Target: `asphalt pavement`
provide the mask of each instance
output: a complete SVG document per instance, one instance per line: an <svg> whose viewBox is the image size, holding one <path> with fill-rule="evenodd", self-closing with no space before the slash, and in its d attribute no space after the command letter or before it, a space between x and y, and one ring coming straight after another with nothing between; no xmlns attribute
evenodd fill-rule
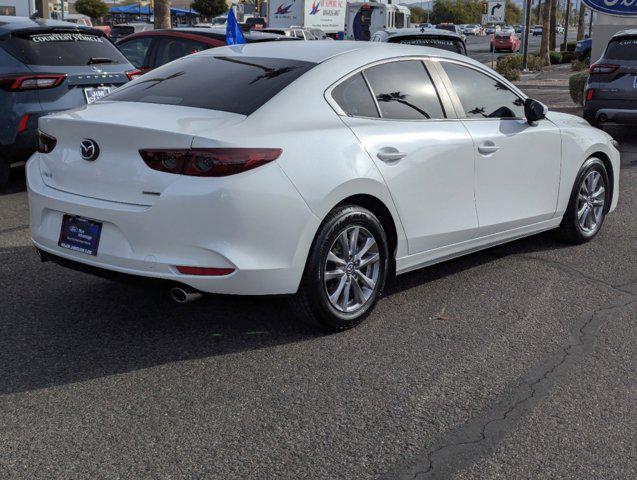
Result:
<svg viewBox="0 0 637 480"><path fill-rule="evenodd" d="M174 305L163 291L127 286L40 263L29 243L23 168L14 169L10 189L0 197L0 479L285 479L520 478L631 479L637 477L637 142L634 129L614 129L623 150L619 205L594 241L578 247L561 244L549 232L398 277L363 326L331 336L308 329L297 321L284 298L241 298L214 296L186 305Z"/></svg>

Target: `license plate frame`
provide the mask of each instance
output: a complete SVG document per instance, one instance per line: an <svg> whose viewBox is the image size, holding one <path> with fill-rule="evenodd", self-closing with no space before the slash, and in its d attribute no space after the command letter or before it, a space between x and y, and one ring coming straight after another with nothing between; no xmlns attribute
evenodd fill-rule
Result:
<svg viewBox="0 0 637 480"><path fill-rule="evenodd" d="M64 214L62 218L58 243L59 247L93 256L97 256L103 223L75 215Z"/></svg>
<svg viewBox="0 0 637 480"><path fill-rule="evenodd" d="M108 86L100 86L98 87L89 87L83 89L85 99L87 104L90 104L103 98L107 95L112 92L112 87Z"/></svg>

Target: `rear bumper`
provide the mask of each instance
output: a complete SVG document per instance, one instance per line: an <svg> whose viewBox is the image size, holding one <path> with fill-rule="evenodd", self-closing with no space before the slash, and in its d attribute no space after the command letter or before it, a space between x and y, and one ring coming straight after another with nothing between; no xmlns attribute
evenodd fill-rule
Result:
<svg viewBox="0 0 637 480"><path fill-rule="evenodd" d="M182 189L183 194L166 192L151 206L132 205L84 197L51 188L42 181L38 153L27 164L27 174L31 238L36 248L61 260L83 265L92 273L103 271L184 284L202 292L227 294L258 295L295 293L298 288L309 249L319 223L278 165L270 164L248 174L235 175L223 191L205 191L206 185L195 177L190 189ZM58 246L63 214L79 215L103 223L97 256L72 251ZM223 276L181 275L175 267L179 265L235 269L233 273Z"/></svg>
<svg viewBox="0 0 637 480"><path fill-rule="evenodd" d="M584 118L590 121L605 123L630 124L637 124L637 102L624 102L626 108L620 108L604 106L604 101L598 102L588 102L585 107L584 112ZM636 105L629 105L633 103Z"/></svg>

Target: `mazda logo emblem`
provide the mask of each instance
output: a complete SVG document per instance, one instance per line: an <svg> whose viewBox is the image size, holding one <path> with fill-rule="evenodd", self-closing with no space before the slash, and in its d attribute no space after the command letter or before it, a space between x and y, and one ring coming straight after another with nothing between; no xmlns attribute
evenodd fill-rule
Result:
<svg viewBox="0 0 637 480"><path fill-rule="evenodd" d="M97 144L94 140L86 139L81 142L80 148L80 152L83 159L89 161L94 161L98 157L100 152L99 148Z"/></svg>

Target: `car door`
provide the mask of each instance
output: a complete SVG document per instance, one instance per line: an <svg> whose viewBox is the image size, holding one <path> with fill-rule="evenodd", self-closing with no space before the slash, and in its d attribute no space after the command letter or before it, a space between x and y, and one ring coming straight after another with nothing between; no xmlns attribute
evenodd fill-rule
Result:
<svg viewBox="0 0 637 480"><path fill-rule="evenodd" d="M437 63L441 75L446 75L446 84L458 111L464 112L463 122L474 141L476 203L481 236L488 235L540 222L554 217L556 211L561 165L561 133L547 118L532 125L525 120L523 98L494 76L484 70L458 62L445 60Z"/></svg>
<svg viewBox="0 0 637 480"><path fill-rule="evenodd" d="M438 91L423 61L419 59L402 59L377 64L355 73L331 89L331 94L343 119L360 141L378 168L388 186L407 235L410 255L472 239L478 227L474 198L474 161L472 140L462 122L458 121L446 93Z"/></svg>

